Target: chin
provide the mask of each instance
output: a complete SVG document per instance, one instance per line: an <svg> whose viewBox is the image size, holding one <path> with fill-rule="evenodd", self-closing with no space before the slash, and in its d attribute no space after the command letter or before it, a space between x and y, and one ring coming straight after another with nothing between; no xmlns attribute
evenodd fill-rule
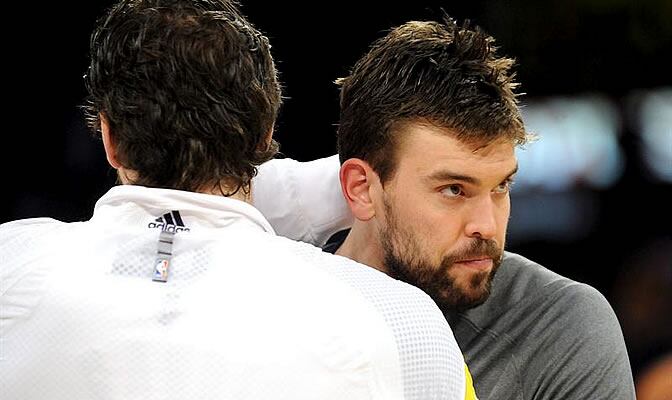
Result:
<svg viewBox="0 0 672 400"><path fill-rule="evenodd" d="M484 303L490 296L492 276L491 271L482 271L456 277L452 277L447 280L442 287L438 295L434 299L443 310L451 310L462 311L476 307Z"/></svg>
<svg viewBox="0 0 672 400"><path fill-rule="evenodd" d="M464 311L478 306L484 303L488 299L490 292L486 290L482 291L474 291L446 294L442 295L438 298L434 298L435 301L443 311Z"/></svg>

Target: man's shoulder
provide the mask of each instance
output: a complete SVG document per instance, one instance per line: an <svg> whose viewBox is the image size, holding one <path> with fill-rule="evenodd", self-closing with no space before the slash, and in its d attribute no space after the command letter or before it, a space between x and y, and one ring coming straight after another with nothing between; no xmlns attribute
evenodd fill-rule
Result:
<svg viewBox="0 0 672 400"><path fill-rule="evenodd" d="M353 289L384 314L406 315L407 322L420 318L426 318L443 327L449 332L451 332L439 308L427 294L418 288L407 283L393 278L375 268L359 263L348 258L327 253L312 245L283 238L279 238L285 247L312 267L323 271Z"/></svg>
<svg viewBox="0 0 672 400"><path fill-rule="evenodd" d="M64 229L74 225L48 218L32 218L10 222L0 225L0 302L0 306L10 310L13 317L21 316L35 304L40 295L45 272L52 268L56 268L57 263L53 256L63 244L72 245L72 241L64 233ZM5 322L7 326L19 318L8 318Z"/></svg>
<svg viewBox="0 0 672 400"><path fill-rule="evenodd" d="M0 234L19 233L34 229L46 229L64 225L66 223L52 218L42 217L37 218L31 218L21 219L0 224Z"/></svg>
<svg viewBox="0 0 672 400"><path fill-rule="evenodd" d="M345 257L327 253L316 247L282 238L277 239L287 249L315 269L323 271L350 289L369 306L372 306L383 320L394 337L398 350L404 385L408 393L419 391L426 393L440 393L439 397L445 398L448 393L447 388L464 388L464 359L450 328L438 307L428 295L416 287L395 279L372 267L361 264ZM437 382L433 377L443 377L438 388ZM445 381L451 382L447 387Z"/></svg>
<svg viewBox="0 0 672 400"><path fill-rule="evenodd" d="M48 238L60 236L60 232L72 224L66 223L50 218L30 218L5 223L0 225L0 250L3 255L2 259L7 263L14 258L14 256L33 250L42 243L48 243L52 241Z"/></svg>
<svg viewBox="0 0 672 400"><path fill-rule="evenodd" d="M538 299L552 298L556 301L577 305L584 304L592 306L607 303L603 295L590 285L573 280L548 269L541 265L518 254L506 252L501 267L493 283L493 294L510 297L507 305L511 306L522 301L532 302Z"/></svg>
<svg viewBox="0 0 672 400"><path fill-rule="evenodd" d="M544 286L554 282L563 283L569 283L571 280L543 266L538 263L518 254L510 252L505 252L500 269L501 274L497 274L508 281L515 280L520 280L520 278L525 278L524 280L538 286Z"/></svg>
<svg viewBox="0 0 672 400"><path fill-rule="evenodd" d="M506 319L515 322L509 325L509 332L518 332L513 334L520 358L524 360L529 371L542 370L552 364L551 372L534 377L534 373L529 376L534 386L542 388L539 392L560 393L562 398L602 398L625 399L633 398L632 387L632 376L620 324L609 302L598 290L589 285L561 276L517 255L511 255L509 264L520 268L518 278L524 280L525 273L529 275L526 285L518 294L528 295L514 305Z"/></svg>
<svg viewBox="0 0 672 400"><path fill-rule="evenodd" d="M498 299L499 305L508 309L522 302L528 302L537 297L545 297L552 293L566 288L571 292L575 290L586 290L578 286L587 287L548 269L541 265L518 254L506 252L501 265L493 281L491 298Z"/></svg>
<svg viewBox="0 0 672 400"><path fill-rule="evenodd" d="M621 345L623 340L619 323L611 306L603 295L592 286L569 279L547 269L521 256L511 253L507 253L500 268L502 274L494 279L492 296L481 306L464 314L474 324L481 327L491 329L509 337L513 345L530 345L527 337L547 338L537 343L554 343L551 347L555 349L561 348L560 343L589 344L603 350L610 344Z"/></svg>
<svg viewBox="0 0 672 400"><path fill-rule="evenodd" d="M380 285L392 288L401 291L415 292L417 295L429 298L426 294L419 289L402 281L397 280L382 272L372 267L360 263L346 257L341 256L329 253L320 248L304 242L299 242L281 237L277 237L277 243L305 261L334 275L359 287L375 290L375 287Z"/></svg>
<svg viewBox="0 0 672 400"><path fill-rule="evenodd" d="M604 296L593 287L562 276L520 255L507 253L494 280L491 295L483 305L457 315L449 314L459 342L463 347L475 370L487 375L485 360L514 364L517 378L522 380L524 386L538 388L538 393L559 393L553 398L630 398L632 379L622 334L616 315ZM491 375L489 384L494 385L501 377Z"/></svg>
<svg viewBox="0 0 672 400"><path fill-rule="evenodd" d="M548 269L518 254L507 252L493 281L491 295L483 305L462 314L476 325L494 327L503 323L508 326L508 322L521 320L534 315L564 319L581 329L604 318L616 320L611 307L603 295L597 290L589 285L572 280Z"/></svg>

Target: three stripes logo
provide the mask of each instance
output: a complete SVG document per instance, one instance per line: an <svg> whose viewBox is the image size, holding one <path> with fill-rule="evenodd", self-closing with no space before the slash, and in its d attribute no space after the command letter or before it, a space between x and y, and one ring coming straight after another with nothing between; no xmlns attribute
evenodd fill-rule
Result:
<svg viewBox="0 0 672 400"><path fill-rule="evenodd" d="M190 231L189 227L186 227L182 219L180 214L178 210L174 210L164 214L148 224L148 228L152 228L161 229L162 231L171 232L175 233L183 231Z"/></svg>

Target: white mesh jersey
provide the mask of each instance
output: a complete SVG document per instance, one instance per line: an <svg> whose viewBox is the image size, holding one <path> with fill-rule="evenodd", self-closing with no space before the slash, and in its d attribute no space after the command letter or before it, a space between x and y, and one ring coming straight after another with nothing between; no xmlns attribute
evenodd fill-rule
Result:
<svg viewBox="0 0 672 400"><path fill-rule="evenodd" d="M464 395L463 358L438 308L424 293L376 271L340 257L323 254L317 248L280 238L256 209L245 203L217 196L124 185L113 189L98 201L92 220L79 223L63 223L49 219L22 220L0 226L0 396L3 400L34 399L236 399L462 399ZM163 274L167 282L152 280Z"/></svg>

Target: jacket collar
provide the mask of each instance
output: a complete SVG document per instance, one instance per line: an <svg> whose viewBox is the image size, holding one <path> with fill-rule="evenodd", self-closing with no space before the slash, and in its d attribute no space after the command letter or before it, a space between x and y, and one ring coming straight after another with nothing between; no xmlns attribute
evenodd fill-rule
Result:
<svg viewBox="0 0 672 400"><path fill-rule="evenodd" d="M95 206L92 221L96 222L100 221L112 223L148 223L142 218L147 218L150 222L173 211L177 211L187 227L221 228L236 224L249 225L270 233L275 234L274 230L264 216L255 208L246 202L221 196L169 189L153 188L134 185L120 185L112 188L98 200Z"/></svg>

